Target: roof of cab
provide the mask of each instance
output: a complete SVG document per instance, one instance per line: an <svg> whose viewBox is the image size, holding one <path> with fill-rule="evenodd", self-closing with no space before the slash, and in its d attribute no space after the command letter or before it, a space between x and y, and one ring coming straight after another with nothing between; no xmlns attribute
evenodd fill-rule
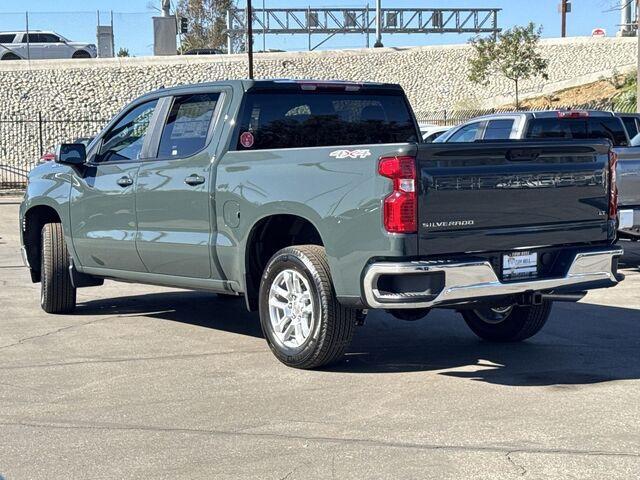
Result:
<svg viewBox="0 0 640 480"><path fill-rule="evenodd" d="M201 89L219 86L229 86L247 91L252 90L263 90L278 89L276 90L311 89L314 87L325 88L339 88L366 89L403 90L399 84L367 82L359 82L335 80L320 80L278 79L262 80L234 79L183 85L168 87L161 87L158 89L147 93L138 98L138 100L146 98L172 95L179 92L194 92Z"/></svg>

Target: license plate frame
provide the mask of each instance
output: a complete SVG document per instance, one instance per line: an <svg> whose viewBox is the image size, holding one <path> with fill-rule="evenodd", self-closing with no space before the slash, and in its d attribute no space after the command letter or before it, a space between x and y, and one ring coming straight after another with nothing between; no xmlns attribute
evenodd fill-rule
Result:
<svg viewBox="0 0 640 480"><path fill-rule="evenodd" d="M513 251L515 252L504 253L502 256L502 278L506 281L510 281L536 278L538 275L538 252L526 251Z"/></svg>

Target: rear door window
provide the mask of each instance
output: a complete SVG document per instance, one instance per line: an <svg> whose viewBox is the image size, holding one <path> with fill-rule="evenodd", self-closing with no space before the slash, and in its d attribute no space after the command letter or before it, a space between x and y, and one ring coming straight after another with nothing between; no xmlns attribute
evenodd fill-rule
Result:
<svg viewBox="0 0 640 480"><path fill-rule="evenodd" d="M246 95L239 124L237 150L273 149L416 142L418 137L412 114L403 95L395 92L389 93L303 91L282 91L273 92L250 92Z"/></svg>
<svg viewBox="0 0 640 480"><path fill-rule="evenodd" d="M47 33L31 33L25 36L25 43L28 36L29 43L56 43L60 42L60 38L55 35Z"/></svg>
<svg viewBox="0 0 640 480"><path fill-rule="evenodd" d="M450 142L472 142L479 138L482 122L476 122L462 127L449 138L445 141Z"/></svg>
<svg viewBox="0 0 640 480"><path fill-rule="evenodd" d="M220 93L200 93L175 97L165 125L163 129L158 151L158 158L187 157L205 148L211 122L220 96Z"/></svg>
<svg viewBox="0 0 640 480"><path fill-rule="evenodd" d="M498 120L490 120L487 124L484 135L484 140L506 140L510 139L514 123L514 119L500 119Z"/></svg>

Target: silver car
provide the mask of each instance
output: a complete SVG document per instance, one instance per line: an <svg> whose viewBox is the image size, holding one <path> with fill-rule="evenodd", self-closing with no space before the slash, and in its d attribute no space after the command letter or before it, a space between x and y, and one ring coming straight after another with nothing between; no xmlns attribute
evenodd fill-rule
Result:
<svg viewBox="0 0 640 480"><path fill-rule="evenodd" d="M76 42L72 42L57 33L49 31L19 31L15 32L0 32L0 60L38 59L94 58L97 56L97 49L95 45L86 43Z"/></svg>

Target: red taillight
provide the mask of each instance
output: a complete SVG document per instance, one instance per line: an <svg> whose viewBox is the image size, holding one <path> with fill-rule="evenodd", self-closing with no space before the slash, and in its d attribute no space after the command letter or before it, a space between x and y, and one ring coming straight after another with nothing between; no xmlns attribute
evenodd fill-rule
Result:
<svg viewBox="0 0 640 480"><path fill-rule="evenodd" d="M384 199L383 214L385 230L392 233L415 233L417 229L417 203L415 158L408 156L398 156L394 157L382 157L379 162L378 169L379 174L393 180L393 192Z"/></svg>
<svg viewBox="0 0 640 480"><path fill-rule="evenodd" d="M618 157L616 153L612 151L609 157L609 218L614 220L617 218L618 200L618 193L616 177L616 173Z"/></svg>
<svg viewBox="0 0 640 480"><path fill-rule="evenodd" d="M557 117L562 119L563 118L585 118L589 117L589 112L587 111L558 111L557 113Z"/></svg>
<svg viewBox="0 0 640 480"><path fill-rule="evenodd" d="M44 153L40 159L41 162L51 161L55 160L55 154L53 153Z"/></svg>

